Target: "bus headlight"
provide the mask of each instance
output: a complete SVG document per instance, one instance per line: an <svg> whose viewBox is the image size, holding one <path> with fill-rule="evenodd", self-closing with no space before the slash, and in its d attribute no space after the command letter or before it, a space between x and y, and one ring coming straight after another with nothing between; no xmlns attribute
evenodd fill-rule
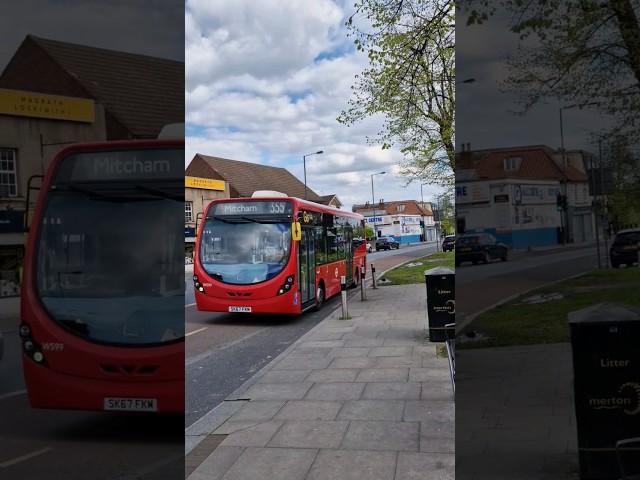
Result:
<svg viewBox="0 0 640 480"><path fill-rule="evenodd" d="M32 334L31 333L30 327L26 324L22 323L19 328L19 335L24 338L28 337Z"/></svg>
<svg viewBox="0 0 640 480"><path fill-rule="evenodd" d="M35 362L39 363L43 363L44 361L44 356L41 351L37 351L33 353L32 357Z"/></svg>
<svg viewBox="0 0 640 480"><path fill-rule="evenodd" d="M286 278L286 283L280 286L277 295L281 295L291 290L294 281L294 277L295 276L291 275Z"/></svg>
<svg viewBox="0 0 640 480"><path fill-rule="evenodd" d="M23 346L26 352L30 353L33 351L34 347L34 345L32 341L30 340L26 340L23 344Z"/></svg>
<svg viewBox="0 0 640 480"><path fill-rule="evenodd" d="M199 279L197 275L194 275L193 277L194 285L195 289L199 291L200 293L204 293L205 291L204 287L202 285L199 281Z"/></svg>

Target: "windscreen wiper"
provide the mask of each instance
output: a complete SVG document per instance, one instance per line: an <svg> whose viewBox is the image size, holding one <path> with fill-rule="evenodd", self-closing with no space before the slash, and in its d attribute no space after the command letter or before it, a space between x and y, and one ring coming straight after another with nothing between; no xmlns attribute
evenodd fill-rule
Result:
<svg viewBox="0 0 640 480"><path fill-rule="evenodd" d="M174 195L160 189L144 186L139 184L135 184L134 187L139 190L152 194L159 197L175 201L182 202L184 201L184 195Z"/></svg>

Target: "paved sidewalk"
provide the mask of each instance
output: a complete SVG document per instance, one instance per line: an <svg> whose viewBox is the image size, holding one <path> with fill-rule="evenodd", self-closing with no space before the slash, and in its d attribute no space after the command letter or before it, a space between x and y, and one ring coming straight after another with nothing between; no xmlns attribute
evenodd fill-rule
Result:
<svg viewBox="0 0 640 480"><path fill-rule="evenodd" d="M361 302L358 295L350 301L351 320L339 320L340 311L333 313L302 338L284 355L274 361L242 396L249 400L211 434L226 436L222 442L189 477L190 480L254 480L259 478L285 480L357 479L376 480L442 480L454 478L454 406L447 359L436 357L436 345L424 342L425 310L424 285L385 286L368 292L368 301Z"/></svg>
<svg viewBox="0 0 640 480"><path fill-rule="evenodd" d="M505 480L509 479L530 480L578 480L577 437L573 400L571 347L569 343L461 350L457 351L457 423L464 428L458 430L458 455L456 461L459 480Z"/></svg>
<svg viewBox="0 0 640 480"><path fill-rule="evenodd" d="M4 332L6 333L18 330L19 321L20 297L2 297L0 300L0 332Z"/></svg>

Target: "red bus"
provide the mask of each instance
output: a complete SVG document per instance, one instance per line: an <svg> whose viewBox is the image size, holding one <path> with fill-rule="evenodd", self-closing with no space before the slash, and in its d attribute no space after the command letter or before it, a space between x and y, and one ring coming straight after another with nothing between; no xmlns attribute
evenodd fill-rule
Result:
<svg viewBox="0 0 640 480"><path fill-rule="evenodd" d="M22 340L24 374L30 403L34 408L166 412L184 412L184 282L183 278L184 164L184 140L134 140L70 146L54 158L43 179L27 239L22 290L20 335Z"/></svg>
<svg viewBox="0 0 640 480"><path fill-rule="evenodd" d="M363 228L363 219L361 215L291 197L277 196L277 192L258 192L251 198L216 199L207 206L196 240L193 280L198 311L298 314L306 310L320 307L326 299L341 292L341 276L345 276L348 284L357 284L366 267L366 246L364 242L354 241L354 232Z"/></svg>

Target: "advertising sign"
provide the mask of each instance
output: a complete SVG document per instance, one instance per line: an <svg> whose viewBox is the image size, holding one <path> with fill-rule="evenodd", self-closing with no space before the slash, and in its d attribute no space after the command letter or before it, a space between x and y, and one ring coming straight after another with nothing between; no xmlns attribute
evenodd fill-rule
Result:
<svg viewBox="0 0 640 480"><path fill-rule="evenodd" d="M185 187L210 190L225 191L225 182L221 180L205 178L189 176L185 176Z"/></svg>
<svg viewBox="0 0 640 480"><path fill-rule="evenodd" d="M34 92L16 90L0 89L0 114L73 121L91 123L95 122L95 107L92 99L43 94Z"/></svg>
<svg viewBox="0 0 640 480"><path fill-rule="evenodd" d="M488 183L469 182L456 185L456 204L485 203L489 202L490 198L490 189Z"/></svg>

